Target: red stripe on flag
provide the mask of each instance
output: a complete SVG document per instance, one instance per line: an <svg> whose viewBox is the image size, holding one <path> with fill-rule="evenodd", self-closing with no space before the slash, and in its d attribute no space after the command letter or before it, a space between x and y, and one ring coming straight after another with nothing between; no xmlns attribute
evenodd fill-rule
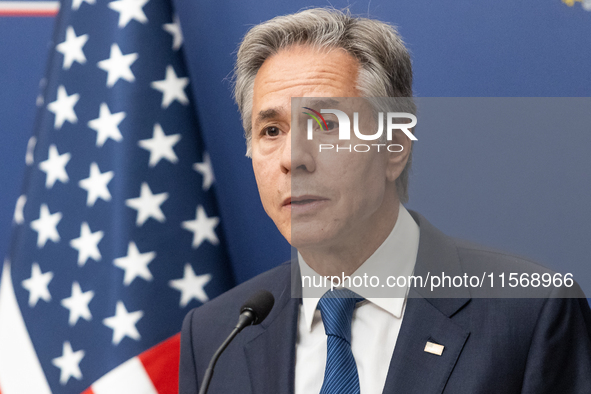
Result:
<svg viewBox="0 0 591 394"><path fill-rule="evenodd" d="M0 10L0 17L55 17L59 10Z"/></svg>
<svg viewBox="0 0 591 394"><path fill-rule="evenodd" d="M89 387L89 388L82 392L81 394L94 394L92 390L93 389Z"/></svg>
<svg viewBox="0 0 591 394"><path fill-rule="evenodd" d="M180 351L180 333L179 333L154 347L144 352L138 356L156 389L159 394L178 394L178 382ZM91 394L86 392L82 394Z"/></svg>
<svg viewBox="0 0 591 394"><path fill-rule="evenodd" d="M60 7L60 1L6 1L0 0L0 17L53 17L57 15Z"/></svg>

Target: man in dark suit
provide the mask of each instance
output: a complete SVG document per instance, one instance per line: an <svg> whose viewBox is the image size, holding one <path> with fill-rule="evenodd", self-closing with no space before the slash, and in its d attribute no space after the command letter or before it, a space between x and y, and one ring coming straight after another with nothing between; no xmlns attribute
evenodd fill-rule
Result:
<svg viewBox="0 0 591 394"><path fill-rule="evenodd" d="M336 10L314 9L274 19L252 28L241 43L236 68L236 99L242 115L248 146L263 206L287 240L299 251L293 262L279 266L239 286L189 313L182 326L179 393L196 393L212 355L235 325L239 306L257 289L267 289L275 296L275 306L262 324L244 329L220 358L208 392L213 393L503 393L591 393L591 310L576 284L536 287L532 293L509 293L523 298L506 298L508 294L498 286L467 286L467 278L496 278L503 273L527 274L527 278L547 278L554 274L532 262L444 236L419 214L406 210L408 171L410 166L411 138L400 129L380 141L401 148L392 150L376 149L366 152L321 151L320 145L342 147L334 118L320 119L312 140L297 133L301 107L314 113L313 103L339 107L358 97L412 97L412 74L409 55L393 27L378 21L352 17ZM362 277L368 274L384 284L388 278L411 278L451 278L435 287L397 283L397 291L385 297L370 286L343 285L351 290L329 290L335 282L311 287L310 277ZM348 143L366 141L356 133ZM464 278L463 284L452 285L452 279Z"/></svg>

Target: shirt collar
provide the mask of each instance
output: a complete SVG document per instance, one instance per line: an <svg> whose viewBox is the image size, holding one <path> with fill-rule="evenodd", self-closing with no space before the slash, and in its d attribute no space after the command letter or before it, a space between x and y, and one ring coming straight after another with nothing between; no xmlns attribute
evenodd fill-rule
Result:
<svg viewBox="0 0 591 394"><path fill-rule="evenodd" d="M382 278L389 276L409 276L413 274L419 243L419 227L404 206L400 203L398 217L394 227L386 239L378 248L351 276L367 274L370 278L374 274ZM372 292L373 297L368 295L368 289L363 287L350 289L397 318L402 316L405 298L393 298L375 297L375 292ZM310 289L305 286L302 290L302 311L308 331L312 329L313 318L320 298L309 296ZM320 277L304 260L298 251L298 259L301 275ZM328 291L331 287L326 287L322 292Z"/></svg>

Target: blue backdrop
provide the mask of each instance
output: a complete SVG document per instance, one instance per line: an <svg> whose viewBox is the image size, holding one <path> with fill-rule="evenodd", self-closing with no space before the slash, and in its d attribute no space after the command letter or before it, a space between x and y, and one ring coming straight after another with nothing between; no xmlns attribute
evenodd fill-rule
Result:
<svg viewBox="0 0 591 394"><path fill-rule="evenodd" d="M572 272L587 290L591 287L590 244L591 226L591 162L589 133L580 127L576 133L566 129L547 131L525 130L523 135L481 133L449 129L422 135L416 146L409 207L422 213L444 232L531 257L562 272ZM350 8L353 13L371 16L397 25L412 54L415 76L414 92L419 97L584 97L591 93L591 14L577 1L571 6L558 0L516 2L507 0L493 2L369 1L355 1ZM185 48L199 120L216 175L216 189L236 280L240 282L289 258L289 248L262 210L249 159L244 157L244 144L238 112L231 98L230 77L238 43L250 26L278 15L294 12L309 6L328 6L329 2L223 1L214 2L179 0L174 4L179 15L185 38ZM7 253L14 205L20 193L27 139L32 134L38 85L44 71L53 25L52 18L0 18L0 142L0 257ZM348 6L345 1L330 1L336 9Z"/></svg>

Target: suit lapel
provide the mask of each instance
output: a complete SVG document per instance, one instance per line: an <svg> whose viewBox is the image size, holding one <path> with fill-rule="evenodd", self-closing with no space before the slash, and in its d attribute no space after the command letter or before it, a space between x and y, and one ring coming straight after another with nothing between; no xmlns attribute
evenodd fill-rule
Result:
<svg viewBox="0 0 591 394"><path fill-rule="evenodd" d="M420 288L412 289L409 294L401 328L390 365L383 393L442 393L470 333L453 322L451 317L471 300L469 290L463 287L455 288L440 288L432 293ZM415 212L409 211L420 227L420 238L415 273L425 278L429 275L446 275L450 276L463 275L455 245L450 239ZM425 346L428 341L444 346L443 353L439 356L425 351Z"/></svg>
<svg viewBox="0 0 591 394"><path fill-rule="evenodd" d="M271 313L261 325L253 327L252 338L243 346L251 382L252 394L265 394L269 393L286 394L293 394L294 390L295 360L295 345L296 339L298 310L300 299L291 297L290 279L286 277L285 281L277 281L285 286L277 292L273 292L276 299L275 306Z"/></svg>
<svg viewBox="0 0 591 394"><path fill-rule="evenodd" d="M455 324L424 298L408 298L403 322L390 365L383 393L387 394L394 393L441 393L444 388L468 337L469 333ZM443 352L440 356L423 351L427 341L445 346Z"/></svg>

